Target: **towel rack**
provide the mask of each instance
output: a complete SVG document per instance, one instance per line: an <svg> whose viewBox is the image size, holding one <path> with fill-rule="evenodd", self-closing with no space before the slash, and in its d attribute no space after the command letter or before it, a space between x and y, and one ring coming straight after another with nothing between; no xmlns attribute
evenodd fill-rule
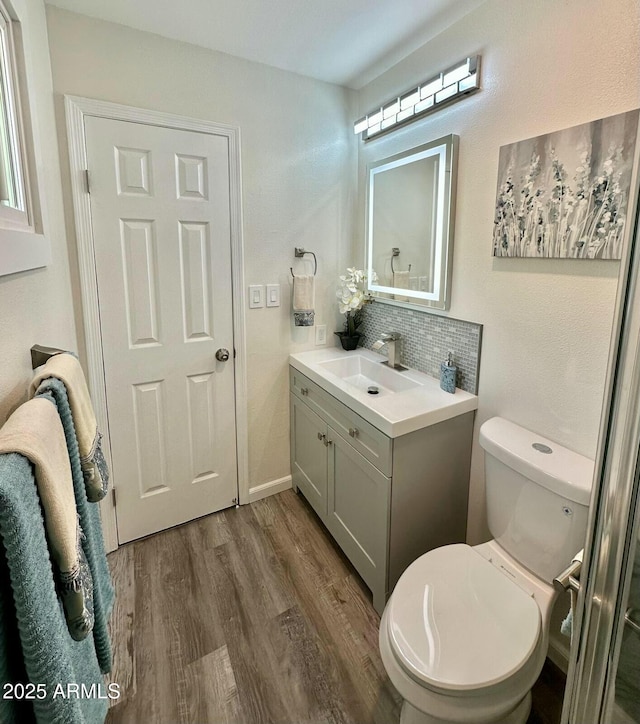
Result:
<svg viewBox="0 0 640 724"><path fill-rule="evenodd" d="M571 589L577 593L580 588L580 584L579 577L582 565L582 561L578 559L574 559L566 569L553 580L554 589L559 592L566 591Z"/></svg>
<svg viewBox="0 0 640 724"><path fill-rule="evenodd" d="M400 249L397 247L392 248L391 264L391 268L392 274L396 274L395 273L393 262L394 258L399 256L400 254ZM412 265L410 264L409 264L408 269L409 273L411 270Z"/></svg>
<svg viewBox="0 0 640 724"><path fill-rule="evenodd" d="M553 585L556 591L560 592L570 590L578 593L580 589L580 582L579 577L582 565L582 560L573 560L567 568L553 580ZM638 621L638 610L631 607L626 609L624 616L624 622L635 634L640 636L640 624Z"/></svg>
<svg viewBox="0 0 640 724"><path fill-rule="evenodd" d="M32 369L35 369L44 364L52 357L66 351L56 348L54 348L36 344L30 348Z"/></svg>
<svg viewBox="0 0 640 724"><path fill-rule="evenodd" d="M314 271L313 275L316 276L317 272L317 259L315 253L310 251L307 251L303 248L299 247L295 247L294 252L296 258L303 258L306 253L312 256L314 261ZM290 270L292 277L296 278L295 277L292 266Z"/></svg>

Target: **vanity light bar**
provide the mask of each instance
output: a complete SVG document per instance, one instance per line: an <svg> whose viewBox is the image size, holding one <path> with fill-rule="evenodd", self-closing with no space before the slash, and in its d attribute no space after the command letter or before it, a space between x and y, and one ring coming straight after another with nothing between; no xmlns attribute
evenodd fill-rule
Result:
<svg viewBox="0 0 640 724"><path fill-rule="evenodd" d="M480 54L468 58L443 71L403 94L386 102L379 107L374 109L354 123L354 134L362 134L363 140L368 140L374 136L403 124L414 120L475 92L480 89Z"/></svg>

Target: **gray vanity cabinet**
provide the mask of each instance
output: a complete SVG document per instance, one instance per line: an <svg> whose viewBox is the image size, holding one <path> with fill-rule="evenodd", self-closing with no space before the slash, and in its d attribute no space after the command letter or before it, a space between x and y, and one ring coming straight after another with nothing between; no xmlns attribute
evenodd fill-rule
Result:
<svg viewBox="0 0 640 724"><path fill-rule="evenodd" d="M400 575L413 560L434 547L465 541L473 411L397 438L389 438L292 366L290 370L291 410L291 463L293 487L304 495L372 592L374 606L380 614Z"/></svg>

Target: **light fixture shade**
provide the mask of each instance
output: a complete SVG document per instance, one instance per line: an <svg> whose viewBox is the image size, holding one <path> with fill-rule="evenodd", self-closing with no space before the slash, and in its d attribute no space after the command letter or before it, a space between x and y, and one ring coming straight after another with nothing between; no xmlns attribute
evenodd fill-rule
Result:
<svg viewBox="0 0 640 724"><path fill-rule="evenodd" d="M366 116L355 122L354 127L354 131L356 134L364 132L368 126L368 120Z"/></svg>
<svg viewBox="0 0 640 724"><path fill-rule="evenodd" d="M383 131L387 131L401 124L415 120L425 114L433 112L480 89L480 55L468 57L434 76L408 91L387 101L354 123L354 132L362 135L363 140L367 140Z"/></svg>
<svg viewBox="0 0 640 724"><path fill-rule="evenodd" d="M435 94L435 102L440 103L452 97L458 93L458 85L459 84L455 83L442 89L442 90Z"/></svg>
<svg viewBox="0 0 640 724"><path fill-rule="evenodd" d="M405 111L409 108L413 108L420 99L420 89L416 88L400 98L400 107L401 111Z"/></svg>
<svg viewBox="0 0 640 724"><path fill-rule="evenodd" d="M369 114L368 115L368 125L370 129L375 126L381 123L383 116L382 109L379 109Z"/></svg>
<svg viewBox="0 0 640 724"><path fill-rule="evenodd" d="M475 72L458 83L459 91L462 92L478 88L478 84L479 80Z"/></svg>
<svg viewBox="0 0 640 724"><path fill-rule="evenodd" d="M413 105L401 111L397 114L397 122L400 123L410 117L415 113Z"/></svg>
<svg viewBox="0 0 640 724"><path fill-rule="evenodd" d="M399 99L395 99L394 101L387 105L383 107L383 118L387 119L392 116L395 116L400 109L400 103Z"/></svg>
<svg viewBox="0 0 640 724"><path fill-rule="evenodd" d="M430 108L433 107L435 99L434 95L430 95L430 96L419 102L415 107L415 113L421 113Z"/></svg>
<svg viewBox="0 0 640 724"><path fill-rule="evenodd" d="M438 91L442 89L443 85L443 79L441 73L437 78L431 80L421 87L420 91L421 95L421 100L431 95L433 95Z"/></svg>
<svg viewBox="0 0 640 724"><path fill-rule="evenodd" d="M446 87L459 81L465 78L469 75L470 60L468 57L463 63L451 69L443 74L443 86Z"/></svg>

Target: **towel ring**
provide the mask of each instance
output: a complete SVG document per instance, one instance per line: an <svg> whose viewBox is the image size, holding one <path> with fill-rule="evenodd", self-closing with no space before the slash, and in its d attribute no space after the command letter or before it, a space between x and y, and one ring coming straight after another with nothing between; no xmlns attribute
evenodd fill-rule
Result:
<svg viewBox="0 0 640 724"><path fill-rule="evenodd" d="M306 253L312 256L314 261L314 271L313 276L315 277L317 273L317 259L315 253L310 251L307 251L303 248L296 247L294 251L295 258L303 258ZM292 277L295 278L295 275L291 266L290 271Z"/></svg>
<svg viewBox="0 0 640 724"><path fill-rule="evenodd" d="M393 262L394 258L400 255L400 249L396 247L392 248L391 264L391 268L392 274L395 274L394 266ZM410 264L409 264L408 269L409 273L411 270L412 265Z"/></svg>

